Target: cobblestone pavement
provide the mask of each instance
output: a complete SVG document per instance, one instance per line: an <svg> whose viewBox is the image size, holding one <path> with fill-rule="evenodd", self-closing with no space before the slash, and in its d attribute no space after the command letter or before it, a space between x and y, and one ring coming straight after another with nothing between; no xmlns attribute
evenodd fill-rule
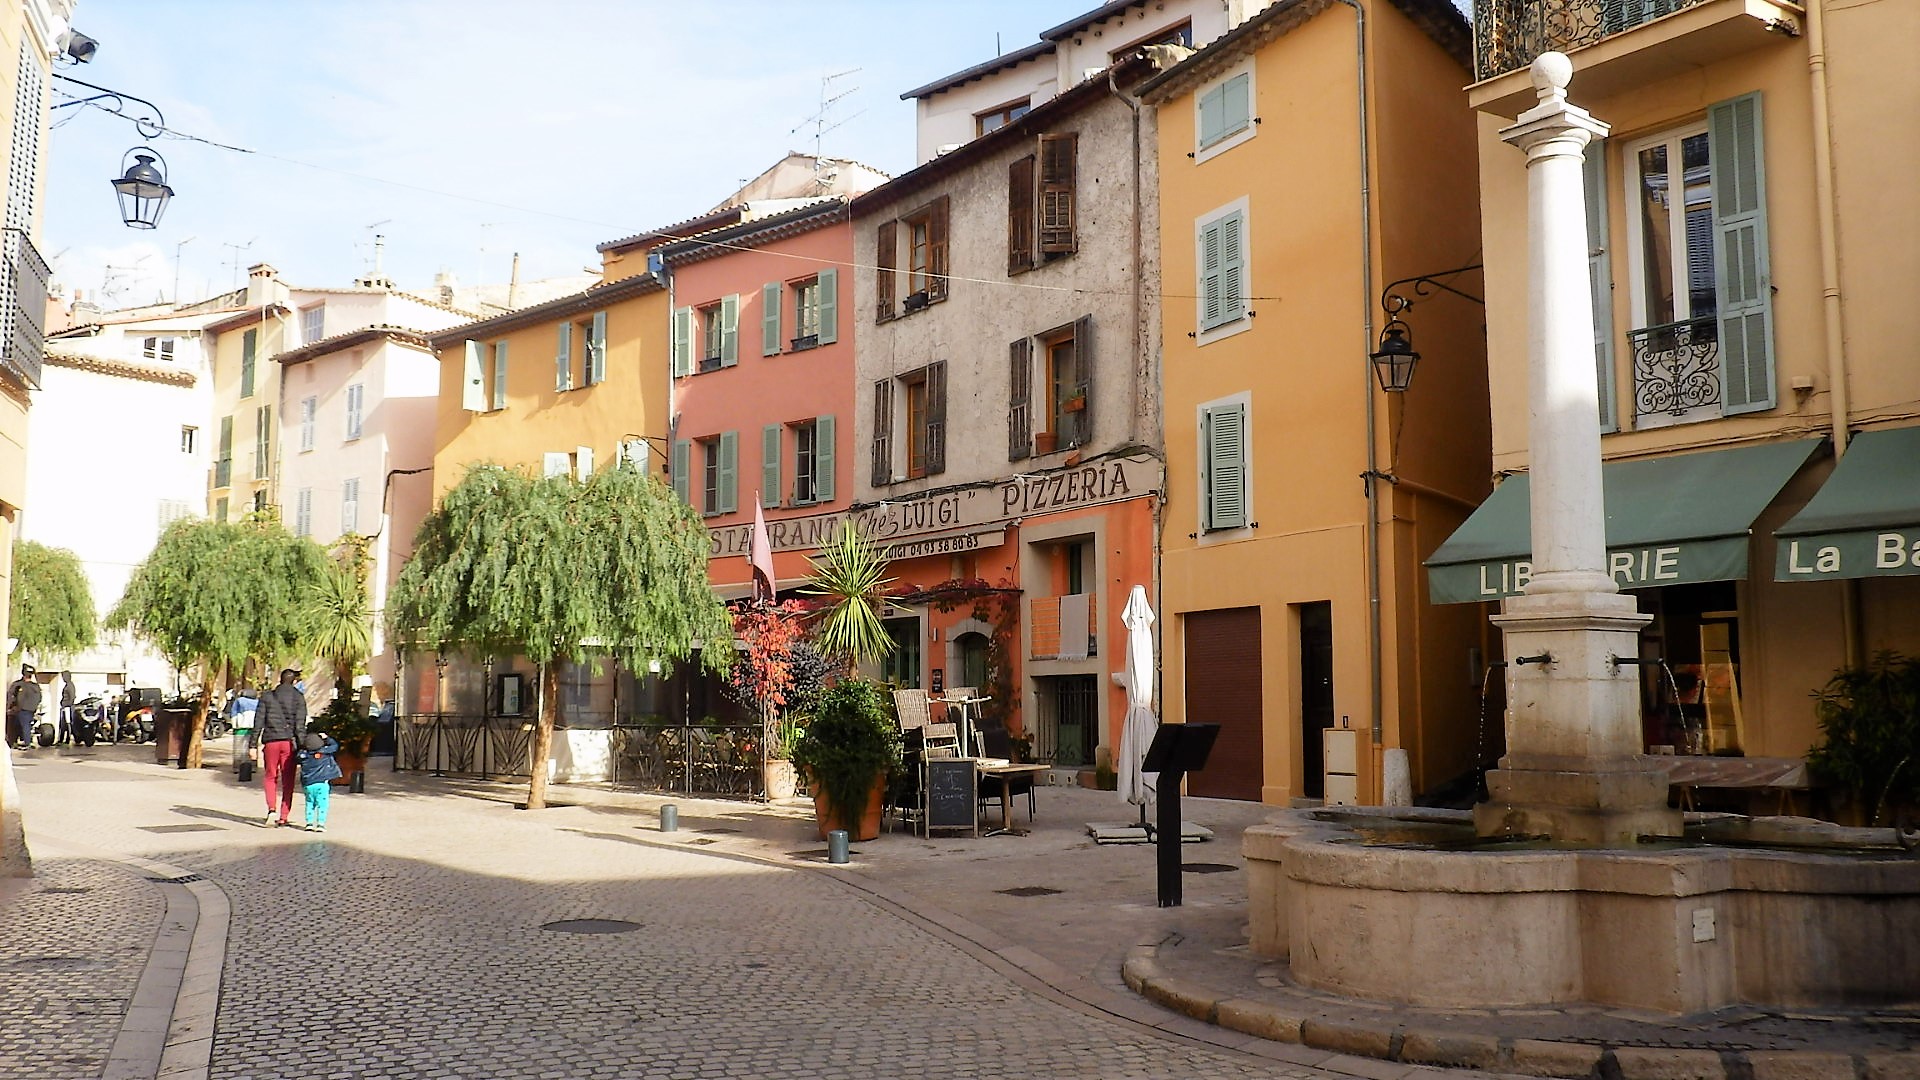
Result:
<svg viewBox="0 0 1920 1080"><path fill-rule="evenodd" d="M911 889L887 883L888 864L912 859L920 842L894 837L868 846L853 877L769 862L820 846L809 821L735 805L682 810L687 832L664 838L633 805L574 805L529 816L492 799L461 798L448 783L376 774L371 795L336 797L327 835L260 827L261 797L218 770L160 770L127 748L37 758L19 770L31 843L72 843L183 868L213 881L232 903L209 1075L221 1078L306 1076L502 1078L643 1077L1316 1077L1359 1074L1391 1080L1426 1072L1224 1034L1130 997L1102 1007L1031 974L1040 970L1117 986L1117 956L1143 933L1140 925L1107 942L1110 915L1076 928L1071 907L981 910L983 918L1036 925L1057 952L1038 957L927 897L987 894L1012 905L983 875L984 841L965 841L919 859L959 857ZM144 946L159 907L149 894L87 940L130 955ZM94 895L41 891L18 909L59 928ZM48 881L67 872L142 883L102 864L41 860ZM56 1008L55 986L4 982L38 1013ZM570 933L566 920L623 920L618 933ZM78 1035L49 1028L62 1056L82 1057ZM14 1072L0 1062L0 1076L67 1076L51 1071Z"/></svg>

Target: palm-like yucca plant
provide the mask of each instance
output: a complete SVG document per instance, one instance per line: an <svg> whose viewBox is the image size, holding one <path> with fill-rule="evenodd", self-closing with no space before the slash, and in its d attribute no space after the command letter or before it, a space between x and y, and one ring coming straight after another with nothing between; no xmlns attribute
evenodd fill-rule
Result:
<svg viewBox="0 0 1920 1080"><path fill-rule="evenodd" d="M314 655L332 666L337 687L350 688L356 668L370 657L372 651L371 606L367 591L357 568L330 562L324 574L307 596L300 611L300 631L306 645Z"/></svg>
<svg viewBox="0 0 1920 1080"><path fill-rule="evenodd" d="M851 520L839 529L834 540L817 554L805 594L824 597L828 604L816 638L822 654L856 665L885 658L896 648L879 615L886 602L884 590L894 580L886 576L888 564L883 547L863 534Z"/></svg>

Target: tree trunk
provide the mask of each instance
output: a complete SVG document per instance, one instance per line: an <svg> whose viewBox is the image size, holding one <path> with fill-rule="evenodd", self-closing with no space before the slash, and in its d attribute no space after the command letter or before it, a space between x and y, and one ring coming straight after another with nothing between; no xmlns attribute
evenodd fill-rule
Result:
<svg viewBox="0 0 1920 1080"><path fill-rule="evenodd" d="M546 805L547 763L551 753L552 736L559 695L557 677L549 678L548 664L540 664L537 676L540 685L539 702L536 723L530 750L530 779L526 809L531 810L545 809Z"/></svg>
<svg viewBox="0 0 1920 1080"><path fill-rule="evenodd" d="M215 683L210 677L203 680L203 687L198 706L191 718L182 746L181 769L199 769L203 764L205 726L211 703L215 698ZM223 698L229 671L228 662L222 661L218 686ZM211 676L211 665L205 673Z"/></svg>

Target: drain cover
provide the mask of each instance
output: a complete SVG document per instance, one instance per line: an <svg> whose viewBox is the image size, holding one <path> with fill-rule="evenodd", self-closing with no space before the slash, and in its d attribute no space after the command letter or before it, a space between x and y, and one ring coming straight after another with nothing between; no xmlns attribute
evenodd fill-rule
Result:
<svg viewBox="0 0 1920 1080"><path fill-rule="evenodd" d="M551 922L541 925L543 930L563 933L582 934L614 934L632 932L641 928L640 924L621 920L605 919L574 919Z"/></svg>
<svg viewBox="0 0 1920 1080"><path fill-rule="evenodd" d="M167 884L185 884L203 880L202 876L197 874L187 874L171 877L151 876L146 880Z"/></svg>
<svg viewBox="0 0 1920 1080"><path fill-rule="evenodd" d="M698 837L686 841L690 845L711 845L719 842L718 840L710 837Z"/></svg>
<svg viewBox="0 0 1920 1080"><path fill-rule="evenodd" d="M1034 897L1058 894L1061 890L1046 887L1034 886L1026 886L1000 890L996 890L1001 894L1020 897Z"/></svg>
<svg viewBox="0 0 1920 1080"><path fill-rule="evenodd" d="M48 894L84 894L93 891L92 887L78 886L43 887L42 892Z"/></svg>
<svg viewBox="0 0 1920 1080"><path fill-rule="evenodd" d="M142 830L157 833L180 833L204 831L218 831L223 827L210 824L174 824L166 825L141 827Z"/></svg>
<svg viewBox="0 0 1920 1080"><path fill-rule="evenodd" d="M1184 873L1207 874L1234 872L1237 868L1231 865L1214 863L1183 863L1181 868Z"/></svg>

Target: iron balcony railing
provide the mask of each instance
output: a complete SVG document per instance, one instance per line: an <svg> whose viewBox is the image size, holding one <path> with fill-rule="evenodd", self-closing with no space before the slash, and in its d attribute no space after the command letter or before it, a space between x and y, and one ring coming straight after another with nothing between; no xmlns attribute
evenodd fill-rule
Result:
<svg viewBox="0 0 1920 1080"><path fill-rule="evenodd" d="M1722 399L1717 336L1717 317L1708 316L1629 331L1633 362L1635 414L1637 418L1660 416L1682 418L1699 409L1717 407Z"/></svg>
<svg viewBox="0 0 1920 1080"><path fill-rule="evenodd" d="M0 361L15 378L36 389L40 386L45 346L44 332L49 268L29 236L20 229L6 228L0 246L4 251L4 274L0 276L0 351Z"/></svg>
<svg viewBox="0 0 1920 1080"><path fill-rule="evenodd" d="M1481 80L1528 67L1541 53L1552 51L1569 52L1707 0L1474 0L1474 21L1476 80Z"/></svg>

